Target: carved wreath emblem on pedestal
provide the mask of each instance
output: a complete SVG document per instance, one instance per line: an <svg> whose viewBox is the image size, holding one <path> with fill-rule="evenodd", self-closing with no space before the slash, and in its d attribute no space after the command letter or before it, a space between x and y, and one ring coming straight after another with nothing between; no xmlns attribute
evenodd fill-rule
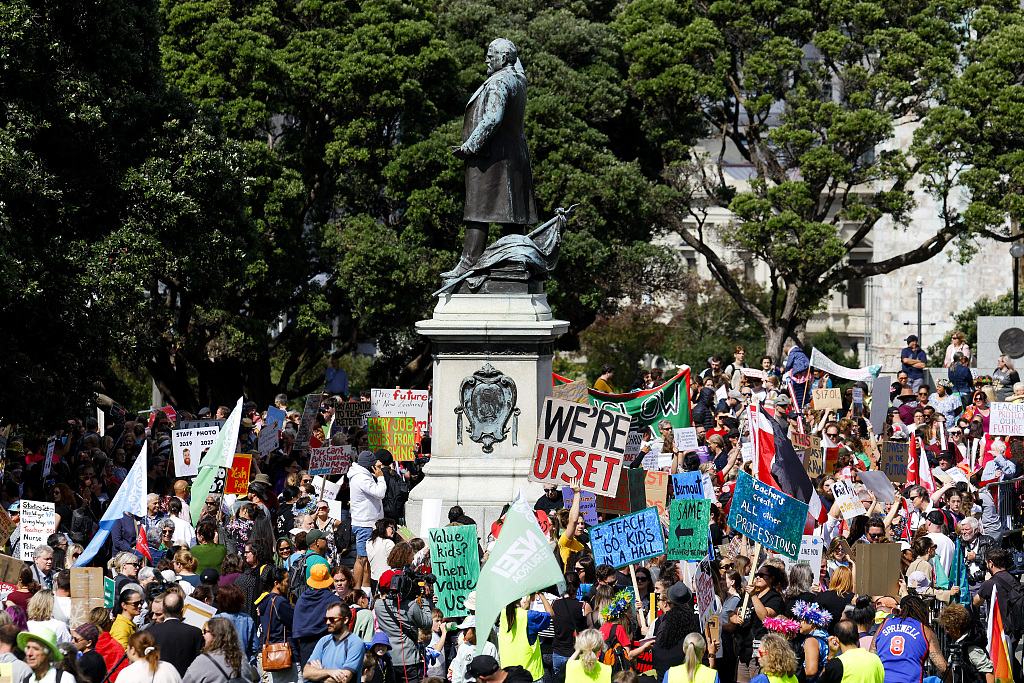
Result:
<svg viewBox="0 0 1024 683"><path fill-rule="evenodd" d="M472 441L482 444L483 453L493 453L493 444L505 440L509 433L508 422L512 418L512 445L517 446L518 417L522 411L516 407L517 399L517 389L513 379L493 367L490 363L486 363L482 369L463 379L459 389L460 405L454 409L457 415L457 444L463 445L463 415L467 421L466 431Z"/></svg>

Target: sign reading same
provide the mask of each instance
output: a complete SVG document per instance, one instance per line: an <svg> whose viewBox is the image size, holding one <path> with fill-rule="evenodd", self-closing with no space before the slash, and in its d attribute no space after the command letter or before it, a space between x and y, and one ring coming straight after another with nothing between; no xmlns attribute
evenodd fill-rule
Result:
<svg viewBox="0 0 1024 683"><path fill-rule="evenodd" d="M728 522L730 526L754 541L791 559L796 559L799 553L804 526L807 518L808 504L791 497L752 477L744 471L740 471L734 491Z"/></svg>
<svg viewBox="0 0 1024 683"><path fill-rule="evenodd" d="M630 421L630 416L586 404L547 398L540 416L537 447L527 480L561 486L568 485L573 478L580 478L582 489L604 496L614 496L619 482L619 474L625 458L625 450Z"/></svg>
<svg viewBox="0 0 1024 683"><path fill-rule="evenodd" d="M676 498L671 503L667 549L667 559L681 561L699 561L708 555L711 501L702 497L696 498Z"/></svg>
<svg viewBox="0 0 1024 683"><path fill-rule="evenodd" d="M596 564L609 564L618 568L667 553L661 525L656 508L649 508L595 526L590 529L590 536Z"/></svg>

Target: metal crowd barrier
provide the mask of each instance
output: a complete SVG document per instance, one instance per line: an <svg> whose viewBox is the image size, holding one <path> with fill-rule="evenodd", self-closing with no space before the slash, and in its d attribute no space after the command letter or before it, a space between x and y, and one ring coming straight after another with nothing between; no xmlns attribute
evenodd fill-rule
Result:
<svg viewBox="0 0 1024 683"><path fill-rule="evenodd" d="M1013 479L997 483L998 493L998 506L1000 519L1004 528L1004 533L1020 532L1024 530L1024 508L1021 503L1024 499L1024 477Z"/></svg>

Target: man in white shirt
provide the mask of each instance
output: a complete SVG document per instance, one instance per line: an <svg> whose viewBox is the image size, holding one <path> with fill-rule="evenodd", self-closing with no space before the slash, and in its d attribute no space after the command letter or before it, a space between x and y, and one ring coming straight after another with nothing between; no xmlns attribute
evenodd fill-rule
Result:
<svg viewBox="0 0 1024 683"><path fill-rule="evenodd" d="M183 480L177 480L174 485L174 498L178 499L181 503L182 511L178 516L190 526L192 526L188 499L190 490L189 482Z"/></svg>
<svg viewBox="0 0 1024 683"><path fill-rule="evenodd" d="M915 485L910 487L904 495L910 506L910 519L909 521L912 532L916 532L919 527L925 522L925 516L933 510L928 492L923 486Z"/></svg>
<svg viewBox="0 0 1024 683"><path fill-rule="evenodd" d="M925 517L925 522L927 526L927 537L936 544L936 558L940 563L948 578L955 555L955 545L946 534L945 518L942 512L938 510L932 510Z"/></svg>
<svg viewBox="0 0 1024 683"><path fill-rule="evenodd" d="M70 623L71 609L70 582L70 570L64 569L56 574L54 580L54 609L52 614L52 618L62 621L66 624Z"/></svg>

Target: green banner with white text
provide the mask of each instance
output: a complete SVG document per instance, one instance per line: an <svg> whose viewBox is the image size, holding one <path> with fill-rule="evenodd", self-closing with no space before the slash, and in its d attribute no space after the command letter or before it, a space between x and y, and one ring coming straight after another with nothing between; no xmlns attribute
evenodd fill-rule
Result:
<svg viewBox="0 0 1024 683"><path fill-rule="evenodd" d="M653 425L657 433L656 425L659 420L666 419L676 428L691 426L689 397L690 389L690 369L685 365L676 375L660 386L649 390L624 394L609 394L589 389L589 403L608 410L631 415L631 430ZM557 386L572 381L553 373L553 385Z"/></svg>

